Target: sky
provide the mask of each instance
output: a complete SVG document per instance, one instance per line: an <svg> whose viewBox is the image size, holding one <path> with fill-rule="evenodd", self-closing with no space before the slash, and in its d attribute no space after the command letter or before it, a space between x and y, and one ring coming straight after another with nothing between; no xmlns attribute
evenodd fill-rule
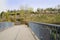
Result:
<svg viewBox="0 0 60 40"><path fill-rule="evenodd" d="M60 0L0 0L0 12L3 11L7 10L11 10L18 9L23 6L31 7L36 9L37 8L43 8L54 7L58 5L60 5Z"/></svg>

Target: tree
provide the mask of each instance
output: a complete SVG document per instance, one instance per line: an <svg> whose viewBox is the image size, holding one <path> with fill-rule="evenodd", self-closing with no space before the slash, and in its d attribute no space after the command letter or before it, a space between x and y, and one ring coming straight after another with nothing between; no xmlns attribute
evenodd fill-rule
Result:
<svg viewBox="0 0 60 40"><path fill-rule="evenodd" d="M51 8L47 8L44 10L51 11L55 11L55 9Z"/></svg>
<svg viewBox="0 0 60 40"><path fill-rule="evenodd" d="M29 7L28 10L29 12L33 12L33 8L31 7Z"/></svg>
<svg viewBox="0 0 60 40"><path fill-rule="evenodd" d="M0 15L1 17L2 18L5 12L3 10Z"/></svg>
<svg viewBox="0 0 60 40"><path fill-rule="evenodd" d="M9 22L10 20L9 15L10 11L9 10L5 13L6 19L6 21Z"/></svg>
<svg viewBox="0 0 60 40"><path fill-rule="evenodd" d="M43 12L45 10L38 8L37 9L37 13L39 13L39 14Z"/></svg>
<svg viewBox="0 0 60 40"><path fill-rule="evenodd" d="M42 10L39 8L37 8L37 12L40 12Z"/></svg>

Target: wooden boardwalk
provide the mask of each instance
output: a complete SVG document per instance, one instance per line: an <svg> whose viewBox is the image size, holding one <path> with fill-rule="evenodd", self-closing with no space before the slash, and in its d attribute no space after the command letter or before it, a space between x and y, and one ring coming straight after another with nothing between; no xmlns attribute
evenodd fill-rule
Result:
<svg viewBox="0 0 60 40"><path fill-rule="evenodd" d="M35 38L31 32L31 30L25 25L17 25L19 26L15 26L7 29L1 32L0 33L0 40L39 40Z"/></svg>

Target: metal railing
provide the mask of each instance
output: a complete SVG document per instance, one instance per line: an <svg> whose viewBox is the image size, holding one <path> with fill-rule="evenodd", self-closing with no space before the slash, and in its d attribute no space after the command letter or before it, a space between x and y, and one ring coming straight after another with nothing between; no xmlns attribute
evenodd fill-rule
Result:
<svg viewBox="0 0 60 40"><path fill-rule="evenodd" d="M29 26L33 31L40 40L60 40L60 25L53 24L41 23L33 22L29 22Z"/></svg>
<svg viewBox="0 0 60 40"><path fill-rule="evenodd" d="M10 22L0 22L0 31L2 31L10 27L14 26L14 23Z"/></svg>

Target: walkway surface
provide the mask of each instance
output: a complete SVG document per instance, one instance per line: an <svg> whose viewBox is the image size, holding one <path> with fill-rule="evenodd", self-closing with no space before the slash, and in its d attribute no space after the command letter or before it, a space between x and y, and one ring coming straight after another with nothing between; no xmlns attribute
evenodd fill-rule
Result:
<svg viewBox="0 0 60 40"><path fill-rule="evenodd" d="M7 29L1 32L0 33L0 40L36 40L34 36L32 34L28 27L25 25L17 25L19 26L15 26Z"/></svg>

